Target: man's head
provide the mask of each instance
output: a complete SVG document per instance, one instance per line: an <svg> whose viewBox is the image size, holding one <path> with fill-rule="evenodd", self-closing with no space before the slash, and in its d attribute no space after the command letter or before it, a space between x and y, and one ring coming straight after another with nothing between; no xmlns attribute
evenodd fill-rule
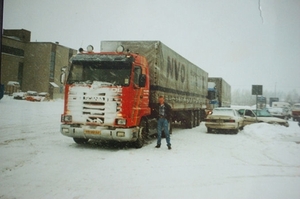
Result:
<svg viewBox="0 0 300 199"><path fill-rule="evenodd" d="M158 98L159 104L163 104L164 102L164 97L163 96L159 96L159 100Z"/></svg>

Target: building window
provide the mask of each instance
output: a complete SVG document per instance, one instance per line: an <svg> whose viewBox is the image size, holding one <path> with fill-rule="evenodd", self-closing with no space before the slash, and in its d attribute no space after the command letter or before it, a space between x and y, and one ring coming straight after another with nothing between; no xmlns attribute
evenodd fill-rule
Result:
<svg viewBox="0 0 300 199"><path fill-rule="evenodd" d="M23 74L24 63L20 62L19 64L18 71L18 81L20 85L20 89L22 90L22 86Z"/></svg>
<svg viewBox="0 0 300 199"><path fill-rule="evenodd" d="M55 52L51 52L50 68L50 78L49 76L50 80L54 80L54 76L55 66Z"/></svg>
<svg viewBox="0 0 300 199"><path fill-rule="evenodd" d="M2 52L5 53L18 56L24 56L24 50L17 48L9 46L3 45L2 46Z"/></svg>

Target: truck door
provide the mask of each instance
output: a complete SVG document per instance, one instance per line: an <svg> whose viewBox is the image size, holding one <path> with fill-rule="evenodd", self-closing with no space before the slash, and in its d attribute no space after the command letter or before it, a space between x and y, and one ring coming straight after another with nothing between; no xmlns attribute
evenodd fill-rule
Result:
<svg viewBox="0 0 300 199"><path fill-rule="evenodd" d="M146 76L142 74L142 68L139 66L135 66L134 69L134 75L133 79L134 85L134 98L133 113L133 117L136 123L141 117L140 112L146 112L145 108L146 109L148 109L149 96L145 94L144 89L145 91L146 77Z"/></svg>

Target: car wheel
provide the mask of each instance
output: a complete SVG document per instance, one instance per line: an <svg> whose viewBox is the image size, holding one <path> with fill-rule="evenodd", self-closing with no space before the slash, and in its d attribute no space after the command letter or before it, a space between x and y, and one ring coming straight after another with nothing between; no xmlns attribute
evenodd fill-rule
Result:
<svg viewBox="0 0 300 199"><path fill-rule="evenodd" d="M207 128L207 133L212 133L212 129L208 127Z"/></svg>
<svg viewBox="0 0 300 199"><path fill-rule="evenodd" d="M235 129L233 131L234 134L238 134L239 130L239 128Z"/></svg>

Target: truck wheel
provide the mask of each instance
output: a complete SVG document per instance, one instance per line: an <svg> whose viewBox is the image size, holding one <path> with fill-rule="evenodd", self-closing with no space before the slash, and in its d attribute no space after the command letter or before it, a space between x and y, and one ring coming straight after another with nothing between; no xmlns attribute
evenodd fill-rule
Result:
<svg viewBox="0 0 300 199"><path fill-rule="evenodd" d="M140 127L138 135L138 139L135 142L135 146L136 148L140 148L144 145L145 139L147 139L148 134L147 129L147 123L145 119L142 119L139 126Z"/></svg>
<svg viewBox="0 0 300 199"><path fill-rule="evenodd" d="M81 138L73 138L74 142L78 144L86 144L87 143L89 139Z"/></svg>
<svg viewBox="0 0 300 199"><path fill-rule="evenodd" d="M200 116L201 114L199 110L197 111L196 112L196 126L199 126L201 121Z"/></svg>
<svg viewBox="0 0 300 199"><path fill-rule="evenodd" d="M193 111L189 111L187 112L188 116L187 114L187 119L185 124L186 128L189 128L190 129L194 127L195 120L194 116L194 112Z"/></svg>

